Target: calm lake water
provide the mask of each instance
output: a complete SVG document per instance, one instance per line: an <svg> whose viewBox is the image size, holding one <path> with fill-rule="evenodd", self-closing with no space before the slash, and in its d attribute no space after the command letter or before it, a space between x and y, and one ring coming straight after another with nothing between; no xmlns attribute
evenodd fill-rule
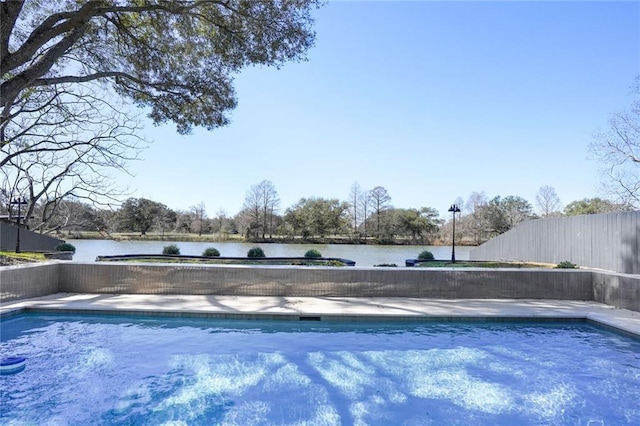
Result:
<svg viewBox="0 0 640 426"><path fill-rule="evenodd" d="M405 259L416 258L421 251L428 250L432 252L436 259L451 259L451 246L420 246L416 245L398 246L323 244L296 244L264 243L259 245L268 257L301 257L308 249L316 249L325 257L334 257L350 259L356 262L356 266L371 266L384 263L405 266ZM75 261L94 261L97 256L133 254L161 254L164 246L171 244L177 244L182 255L201 255L206 248L215 247L220 251L221 256L236 257L245 257L248 250L257 245L250 243L226 242L186 242L164 241L122 241L100 240L66 240L76 247ZM456 260L468 260L471 247L456 247Z"/></svg>

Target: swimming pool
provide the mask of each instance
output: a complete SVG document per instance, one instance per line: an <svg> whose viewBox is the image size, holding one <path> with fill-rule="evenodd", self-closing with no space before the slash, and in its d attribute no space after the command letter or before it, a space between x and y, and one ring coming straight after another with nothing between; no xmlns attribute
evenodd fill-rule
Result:
<svg viewBox="0 0 640 426"><path fill-rule="evenodd" d="M640 341L581 322L515 323L456 322L450 323L366 323L218 320L27 314L1 321L0 356L26 356L27 367L19 373L0 376L0 424L190 424L226 424L230 425L277 424L339 425L350 424L640 424Z"/></svg>

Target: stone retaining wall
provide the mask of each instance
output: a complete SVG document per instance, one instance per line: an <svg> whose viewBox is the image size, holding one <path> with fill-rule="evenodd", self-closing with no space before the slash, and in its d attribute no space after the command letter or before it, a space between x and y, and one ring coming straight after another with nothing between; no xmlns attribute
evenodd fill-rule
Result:
<svg viewBox="0 0 640 426"><path fill-rule="evenodd" d="M0 268L0 298L2 302L60 292L122 294L176 294L311 297L402 297L456 299L549 299L595 301L640 312L640 276L635 276L586 270L538 269L487 269L483 268L447 269L403 268L341 268L319 267L138 264L109 263L52 262L38 265Z"/></svg>

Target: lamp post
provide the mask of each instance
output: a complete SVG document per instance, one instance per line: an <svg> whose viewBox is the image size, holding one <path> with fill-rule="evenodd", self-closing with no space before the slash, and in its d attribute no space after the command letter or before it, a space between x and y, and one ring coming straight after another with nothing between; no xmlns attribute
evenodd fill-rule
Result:
<svg viewBox="0 0 640 426"><path fill-rule="evenodd" d="M451 262L455 264L455 214L460 212L461 211L457 205L453 203L447 211L452 212L453 216L453 230L452 247L452 251Z"/></svg>
<svg viewBox="0 0 640 426"><path fill-rule="evenodd" d="M15 251L16 253L20 253L20 228L21 210L21 206L24 205L28 204L25 198L23 197L19 197L11 200L10 204L14 205L18 204L18 213L16 221L17 229L16 247Z"/></svg>

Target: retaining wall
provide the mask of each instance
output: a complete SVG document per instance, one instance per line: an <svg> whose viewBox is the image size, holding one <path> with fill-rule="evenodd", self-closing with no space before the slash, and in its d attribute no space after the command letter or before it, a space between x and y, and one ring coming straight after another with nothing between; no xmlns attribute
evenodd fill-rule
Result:
<svg viewBox="0 0 640 426"><path fill-rule="evenodd" d="M595 301L620 308L628 309L640 312L640 275L632 275L603 272L594 272L593 277L594 299Z"/></svg>
<svg viewBox="0 0 640 426"><path fill-rule="evenodd" d="M0 267L0 302L43 296L50 294L59 292L60 264L54 263L39 264L16 266Z"/></svg>
<svg viewBox="0 0 640 426"><path fill-rule="evenodd" d="M32 266L19 266L0 268L0 302L45 295L58 292L120 294L178 294L302 297L396 297L460 299L549 299L595 301L640 312L640 276L609 273L587 270L531 269L495 269L355 268L204 265L193 266L179 265L60 262L53 262Z"/></svg>
<svg viewBox="0 0 640 426"><path fill-rule="evenodd" d="M588 271L572 273L566 270L545 270L534 272L523 270L446 270L361 268L281 267L167 266L154 265L108 264L78 264L62 264L59 287L61 292L151 294L179 294L322 297L354 296L365 297L470 298L540 298L582 300L592 300L591 280Z"/></svg>

